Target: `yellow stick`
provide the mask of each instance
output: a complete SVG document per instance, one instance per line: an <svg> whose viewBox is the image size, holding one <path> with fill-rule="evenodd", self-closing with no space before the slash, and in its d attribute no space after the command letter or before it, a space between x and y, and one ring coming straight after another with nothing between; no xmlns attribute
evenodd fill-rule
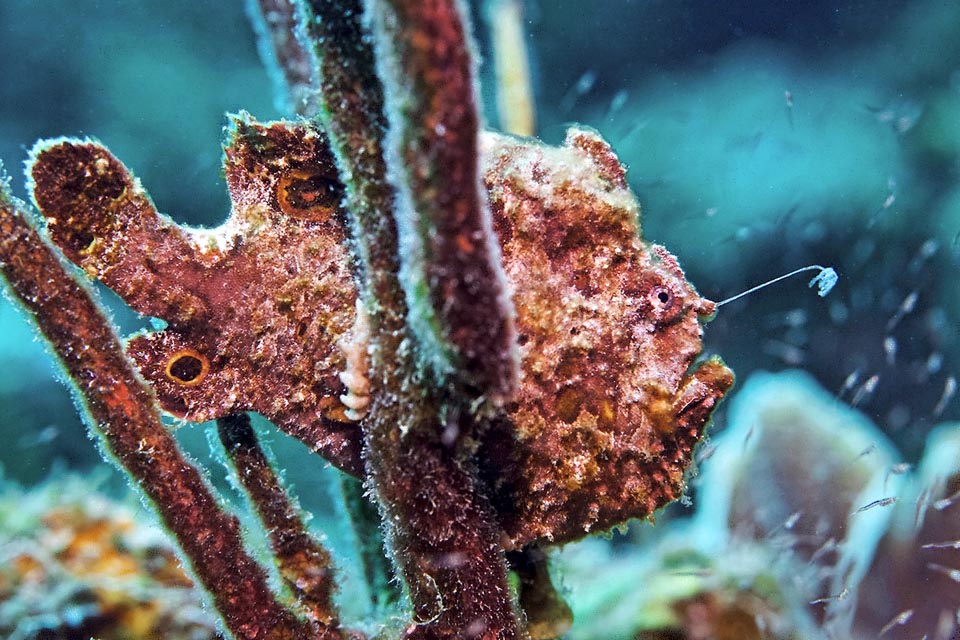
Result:
<svg viewBox="0 0 960 640"><path fill-rule="evenodd" d="M523 26L524 20L522 0L491 0L488 6L487 17L491 35L496 81L497 105L500 126L505 132L517 135L532 136L536 134L536 117L528 54Z"/></svg>

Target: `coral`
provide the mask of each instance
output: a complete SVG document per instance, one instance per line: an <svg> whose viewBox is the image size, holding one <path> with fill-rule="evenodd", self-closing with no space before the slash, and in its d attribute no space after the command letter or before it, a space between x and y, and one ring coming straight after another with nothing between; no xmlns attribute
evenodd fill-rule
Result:
<svg viewBox="0 0 960 640"><path fill-rule="evenodd" d="M134 506L115 502L78 478L66 478L27 492L7 485L0 499L0 634L12 640L42 637L47 638L97 637L106 640L137 638L168 638L172 640L201 640L218 638L216 618L199 606L198 595L161 529L145 522Z"/></svg>
<svg viewBox="0 0 960 640"><path fill-rule="evenodd" d="M66 374L74 381L78 404L107 458L113 460L135 481L135 485L156 509L162 524L171 531L197 578L206 588L230 631L242 637L256 637L270 633L272 637L289 638L307 635L307 625L279 603L268 583L264 569L244 550L238 518L219 507L219 501L199 471L189 463L173 437L163 425L154 395L127 357L104 312L88 290L65 269L61 257L27 220L25 207L10 196L5 183L0 188L0 265L14 296L25 308L55 351Z"/></svg>
<svg viewBox="0 0 960 640"><path fill-rule="evenodd" d="M938 426L928 437L924 454L915 472L908 476L892 512L890 526L876 546L871 563L860 584L859 597L853 624L855 631L865 638L878 634L885 629L884 637L894 640L913 638L927 634L936 640L954 637L958 630L956 612L960 606L960 574L957 570L958 532L960 528L960 507L957 503L960 490L960 427L955 422Z"/></svg>
<svg viewBox="0 0 960 640"><path fill-rule="evenodd" d="M30 186L50 239L34 230L26 207L4 190L0 204L0 264L13 292L58 354L105 449L150 499L233 636L245 638L360 637L342 626L332 598L335 582L330 554L308 530L242 412L258 411L346 473L362 478L380 510L387 545L411 608L403 637L547 638L565 632L569 613L551 584L540 545L571 541L651 514L683 493L685 472L715 406L734 382L732 374L717 357L700 362L702 327L716 306L698 295L669 251L640 237L639 209L618 158L597 133L572 127L562 148L480 131L472 43L456 2L369 1L364 9L356 2L260 3L263 46L282 71L291 104L314 120L261 123L244 113L232 118L225 147L225 170L233 210L217 229L189 229L158 213L136 178L103 145L89 140L59 139L37 143L28 166ZM273 567L266 571L247 553L237 524L161 424L158 408L191 421L218 419L218 433L236 477L269 539ZM165 328L133 336L122 346L93 296L65 269L50 241L89 277L104 282L138 312L164 321ZM520 580L519 596L507 581L511 567Z"/></svg>
<svg viewBox="0 0 960 640"><path fill-rule="evenodd" d="M956 423L941 425L929 437L926 451L915 472L904 462L886 436L861 414L839 403L804 373L791 371L777 374L761 373L749 378L731 405L729 428L711 443L714 452L701 464L695 517L670 523L653 546L637 557L616 558L605 547L587 546L560 557L563 572L570 576L585 572L602 577L593 585L589 579L570 595L574 611L588 620L571 637L588 637L602 623L616 635L639 637L812 639L933 638L947 640L957 633L956 609L960 604L960 576L956 569L958 503L960 499L957 464L960 436ZM638 579L649 588L639 591L629 585Z"/></svg>

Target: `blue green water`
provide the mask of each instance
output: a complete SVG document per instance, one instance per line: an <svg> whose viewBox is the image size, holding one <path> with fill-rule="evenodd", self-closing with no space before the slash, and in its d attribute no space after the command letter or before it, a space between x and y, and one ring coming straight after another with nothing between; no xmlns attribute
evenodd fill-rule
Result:
<svg viewBox="0 0 960 640"><path fill-rule="evenodd" d="M948 391L960 368L957 273L960 256L960 37L960 4L946 0L723 2L612 0L600 3L528 1L528 24L540 136L557 144L569 122L588 124L603 133L629 168L630 181L642 204L644 236L669 247L702 293L717 300L806 264L834 265L841 277L836 289L823 300L795 279L723 308L706 329L707 351L722 355L743 382L755 371L804 370L841 403L854 404L889 437L903 461L916 463L933 426L960 418L960 405ZM217 224L229 207L220 168L222 114L245 109L263 120L281 116L240 0L130 1L3 0L0 11L0 154L18 196L25 197L20 166L35 139L63 135L97 137L137 173L161 211L186 224ZM41 346L15 311L4 301L0 307L0 468L5 477L30 484L65 468L86 472L101 461ZM196 430L184 436L201 456L205 437ZM715 415L717 434L728 425L726 405ZM138 321L117 308L118 319L131 331ZM487 90L488 121L497 124Z"/></svg>

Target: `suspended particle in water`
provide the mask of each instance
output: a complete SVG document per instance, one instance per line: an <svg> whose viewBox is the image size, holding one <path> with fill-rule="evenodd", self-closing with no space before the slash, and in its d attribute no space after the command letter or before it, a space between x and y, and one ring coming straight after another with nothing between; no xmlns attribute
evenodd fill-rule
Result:
<svg viewBox="0 0 960 640"><path fill-rule="evenodd" d="M877 388L880 378L879 374L875 374L867 379L854 395L850 403L854 407L858 406L863 401L869 398Z"/></svg>
<svg viewBox="0 0 960 640"><path fill-rule="evenodd" d="M939 418L955 395L957 390L957 379L953 376L949 376L945 382L943 391L941 396L933 411L933 415L935 418Z"/></svg>
<svg viewBox="0 0 960 640"><path fill-rule="evenodd" d="M883 341L883 347L886 361L889 367L895 365L897 350L897 342L895 337L891 336L886 336Z"/></svg>

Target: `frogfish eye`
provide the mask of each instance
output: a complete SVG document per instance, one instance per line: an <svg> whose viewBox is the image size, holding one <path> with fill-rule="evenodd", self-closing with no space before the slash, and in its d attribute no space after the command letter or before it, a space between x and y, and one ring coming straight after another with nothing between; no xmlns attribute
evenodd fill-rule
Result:
<svg viewBox="0 0 960 640"><path fill-rule="evenodd" d="M185 386L193 386L199 384L205 377L209 370L209 360L194 350L183 350L174 354L168 359L165 370L166 377L174 383Z"/></svg>
<svg viewBox="0 0 960 640"><path fill-rule="evenodd" d="M670 309L673 303L674 297L671 291L666 286L657 286L652 288L649 297L649 299L654 308L655 308L665 311Z"/></svg>
<svg viewBox="0 0 960 640"><path fill-rule="evenodd" d="M659 324L668 323L677 319L683 313L683 305L678 299L676 292L667 283L661 283L653 286L649 289L646 295L647 307L652 315L652 319Z"/></svg>

